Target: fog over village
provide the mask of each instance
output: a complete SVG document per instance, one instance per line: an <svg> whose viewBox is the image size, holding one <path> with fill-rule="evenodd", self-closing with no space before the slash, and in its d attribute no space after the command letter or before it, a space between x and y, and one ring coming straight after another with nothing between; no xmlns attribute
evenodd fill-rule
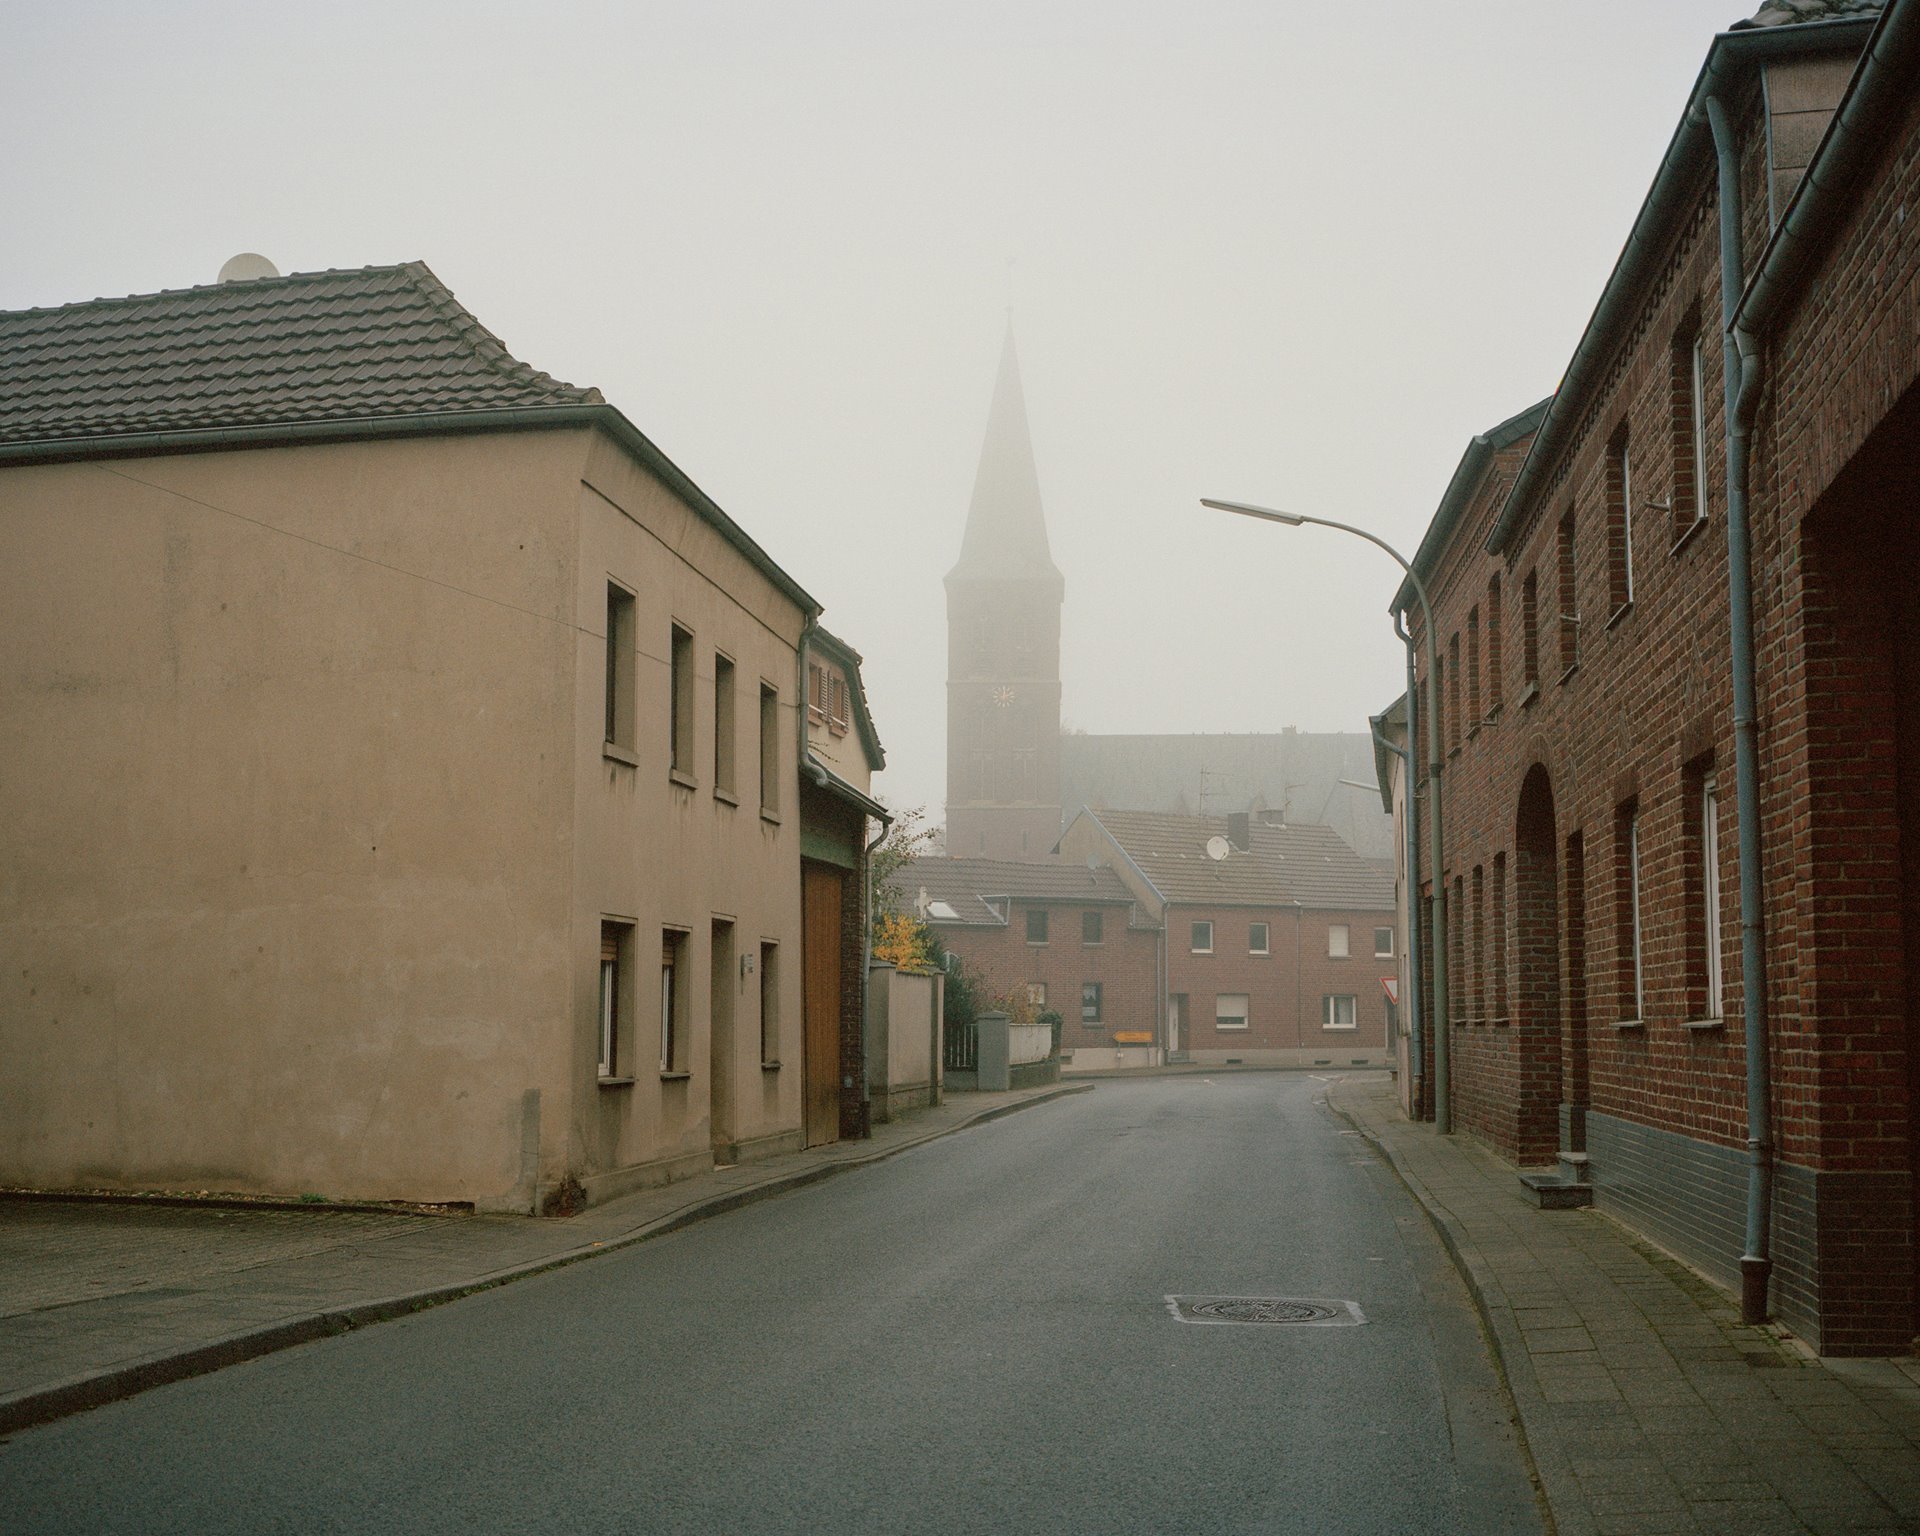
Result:
<svg viewBox="0 0 1920 1536"><path fill-rule="evenodd" d="M0 1098L0 1529L15 1532L467 1531L1887 1535L1920 1527L1920 217L1920 0L1264 0L895 0L430 0L238 7L203 0L0 2Z"/></svg>

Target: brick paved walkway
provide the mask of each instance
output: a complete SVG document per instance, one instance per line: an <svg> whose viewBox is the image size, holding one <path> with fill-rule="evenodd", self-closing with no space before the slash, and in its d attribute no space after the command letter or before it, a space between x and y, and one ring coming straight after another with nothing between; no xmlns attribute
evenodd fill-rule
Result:
<svg viewBox="0 0 1920 1536"><path fill-rule="evenodd" d="M1435 1221L1479 1304L1513 1394L1560 1536L1691 1533L1711 1535L1920 1533L1920 1360L1819 1360L1778 1329L1740 1326L1736 1301L1595 1210L1542 1211L1526 1196L1513 1167L1465 1135L1443 1138L1404 1119L1387 1077L1344 1078L1330 1085L1328 1100L1382 1151Z"/></svg>
<svg viewBox="0 0 1920 1536"><path fill-rule="evenodd" d="M618 1198L570 1218L434 1215L278 1207L243 1209L133 1202L56 1202L0 1198L0 1434L278 1349L398 1315L659 1235L709 1215L890 1156L990 1118L1090 1087L1074 1084L1005 1093L964 1094L874 1128L873 1137L738 1166Z"/></svg>

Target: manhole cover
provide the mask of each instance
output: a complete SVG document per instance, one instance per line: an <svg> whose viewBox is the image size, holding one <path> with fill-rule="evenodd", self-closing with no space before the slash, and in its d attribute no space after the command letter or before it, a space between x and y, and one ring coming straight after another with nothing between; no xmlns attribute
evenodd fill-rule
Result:
<svg viewBox="0 0 1920 1536"><path fill-rule="evenodd" d="M1262 1324L1308 1326L1351 1326L1366 1321L1358 1306L1353 1301L1306 1298L1167 1296L1166 1301L1172 1315L1180 1321L1199 1324Z"/></svg>

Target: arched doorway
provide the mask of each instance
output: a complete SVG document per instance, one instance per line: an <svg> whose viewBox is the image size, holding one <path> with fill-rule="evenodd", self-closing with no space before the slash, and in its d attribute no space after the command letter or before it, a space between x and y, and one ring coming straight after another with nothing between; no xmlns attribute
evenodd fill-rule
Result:
<svg viewBox="0 0 1920 1536"><path fill-rule="evenodd" d="M1543 765L1534 764L1522 784L1515 823L1515 916L1512 1024L1519 1063L1516 1138L1521 1163L1552 1161L1560 1147L1561 1049L1560 920L1554 802L1549 774Z"/></svg>

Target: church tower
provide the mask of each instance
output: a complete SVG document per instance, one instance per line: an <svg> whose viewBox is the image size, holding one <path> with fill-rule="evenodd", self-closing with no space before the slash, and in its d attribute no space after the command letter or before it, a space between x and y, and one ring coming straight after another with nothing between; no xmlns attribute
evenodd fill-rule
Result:
<svg viewBox="0 0 1920 1536"><path fill-rule="evenodd" d="M951 856L1046 860L1059 835L1060 617L1065 585L1050 552L1010 322L1005 339L959 561L945 577L949 630L946 849Z"/></svg>

